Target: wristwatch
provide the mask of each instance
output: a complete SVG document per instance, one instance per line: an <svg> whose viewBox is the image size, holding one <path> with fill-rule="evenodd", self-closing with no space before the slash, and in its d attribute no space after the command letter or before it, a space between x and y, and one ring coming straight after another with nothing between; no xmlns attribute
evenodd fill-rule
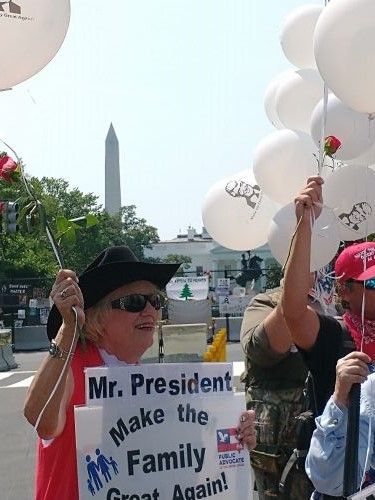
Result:
<svg viewBox="0 0 375 500"><path fill-rule="evenodd" d="M67 359L69 353L65 350L61 349L54 339L52 339L49 348L49 353L51 357L60 359L65 360Z"/></svg>

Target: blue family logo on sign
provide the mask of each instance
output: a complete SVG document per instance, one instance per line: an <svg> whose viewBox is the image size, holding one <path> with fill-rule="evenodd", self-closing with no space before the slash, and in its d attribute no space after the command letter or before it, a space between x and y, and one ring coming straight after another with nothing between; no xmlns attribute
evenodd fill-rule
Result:
<svg viewBox="0 0 375 500"><path fill-rule="evenodd" d="M237 436L237 428L228 428L226 429L219 429L216 431L217 451L218 451L219 465L222 467L229 467L240 466L245 464L245 460L242 451L244 450L244 446L238 441Z"/></svg>
<svg viewBox="0 0 375 500"><path fill-rule="evenodd" d="M117 462L110 455L109 459L103 454L101 452L99 448L95 449L96 459L92 459L90 455L86 455L87 470L88 476L87 483L87 487L92 496L96 495L95 488L98 493L103 487L103 478L107 484L112 478L111 473L114 473L114 475L118 475L119 471Z"/></svg>

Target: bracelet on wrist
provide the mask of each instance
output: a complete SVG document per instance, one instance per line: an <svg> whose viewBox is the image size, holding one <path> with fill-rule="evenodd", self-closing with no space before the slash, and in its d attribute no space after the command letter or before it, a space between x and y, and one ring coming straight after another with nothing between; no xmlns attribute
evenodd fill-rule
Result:
<svg viewBox="0 0 375 500"><path fill-rule="evenodd" d="M52 339L50 345L49 349L49 353L52 358L60 359L64 361L66 361L69 357L70 359L72 358L74 354L74 350L73 349L69 356L69 350L62 349L57 343L54 339Z"/></svg>

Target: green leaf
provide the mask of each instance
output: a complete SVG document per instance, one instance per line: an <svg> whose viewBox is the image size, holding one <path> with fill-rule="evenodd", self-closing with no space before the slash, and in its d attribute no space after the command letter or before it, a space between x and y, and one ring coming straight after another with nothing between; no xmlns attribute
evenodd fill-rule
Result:
<svg viewBox="0 0 375 500"><path fill-rule="evenodd" d="M97 218L97 217L92 214L88 214L86 217L86 228L92 227L98 224L99 222Z"/></svg>
<svg viewBox="0 0 375 500"><path fill-rule="evenodd" d="M75 245L76 241L76 232L75 228L71 226L61 235L61 242L68 247L71 247Z"/></svg>
<svg viewBox="0 0 375 500"><path fill-rule="evenodd" d="M63 216L58 216L56 219L56 225L58 233L65 233L69 228L71 224L67 218Z"/></svg>

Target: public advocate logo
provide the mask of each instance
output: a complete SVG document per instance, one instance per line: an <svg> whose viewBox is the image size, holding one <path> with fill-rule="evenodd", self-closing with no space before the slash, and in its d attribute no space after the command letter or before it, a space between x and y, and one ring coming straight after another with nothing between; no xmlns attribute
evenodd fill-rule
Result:
<svg viewBox="0 0 375 500"><path fill-rule="evenodd" d="M237 439L237 428L226 428L224 429L217 429L216 434L217 447L219 466L222 467L236 467L245 465L244 451L244 447L242 443Z"/></svg>

